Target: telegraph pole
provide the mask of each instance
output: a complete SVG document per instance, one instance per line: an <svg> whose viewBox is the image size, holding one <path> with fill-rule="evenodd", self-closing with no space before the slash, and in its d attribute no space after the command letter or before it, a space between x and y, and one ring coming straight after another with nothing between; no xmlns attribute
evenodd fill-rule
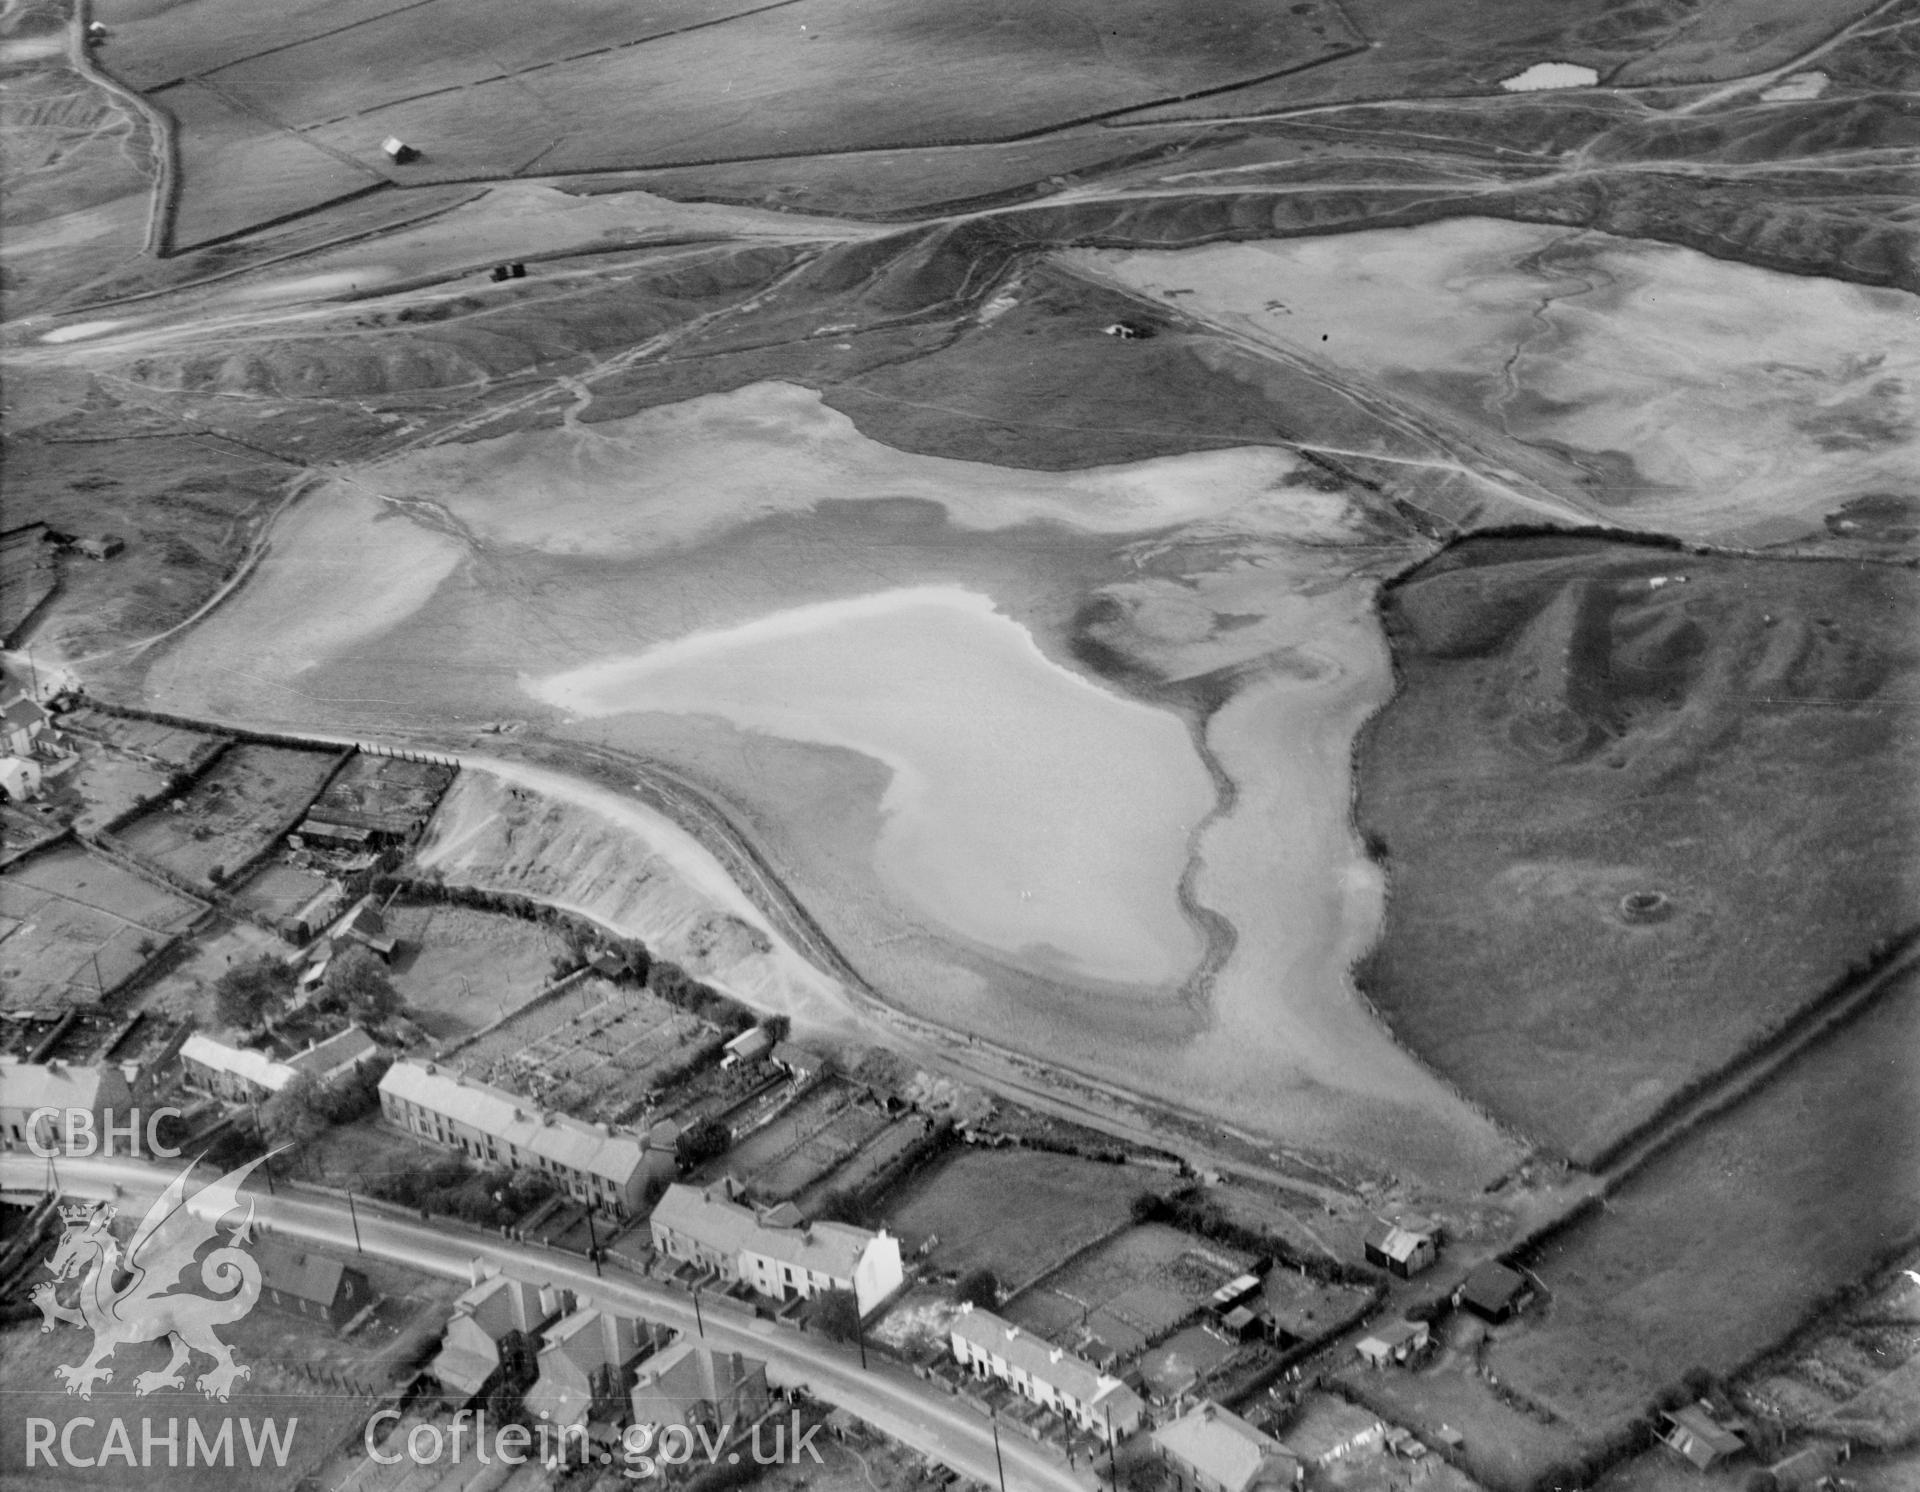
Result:
<svg viewBox="0 0 1920 1492"><path fill-rule="evenodd" d="M594 1225L592 1204L588 1203L586 1211L586 1219L588 1227L590 1244L589 1257L594 1267L596 1277L602 1277L600 1250L597 1240L597 1232Z"/></svg>
<svg viewBox="0 0 1920 1492"><path fill-rule="evenodd" d="M704 1327L700 1307L700 1286L696 1283L692 1286L693 1300L696 1317L697 1334L704 1338Z"/></svg>
<svg viewBox="0 0 1920 1492"><path fill-rule="evenodd" d="M1120 1484L1117 1468L1117 1454L1111 1418L1111 1405L1107 1404L1105 1414L1110 1462L1110 1470L1115 1492L1119 1492Z"/></svg>
<svg viewBox="0 0 1920 1492"><path fill-rule="evenodd" d="M346 1193L348 1202L357 1252L364 1254L364 1249L357 1220L357 1210L352 1189L348 1188Z"/></svg>
<svg viewBox="0 0 1920 1492"><path fill-rule="evenodd" d="M1006 1492L1006 1482L997 1424L997 1413L990 1409L990 1419L1000 1492Z"/></svg>

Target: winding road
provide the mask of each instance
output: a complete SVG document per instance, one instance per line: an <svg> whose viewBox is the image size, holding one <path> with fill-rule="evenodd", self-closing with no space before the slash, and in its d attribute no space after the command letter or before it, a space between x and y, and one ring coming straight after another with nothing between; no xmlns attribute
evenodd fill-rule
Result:
<svg viewBox="0 0 1920 1492"><path fill-rule="evenodd" d="M469 1280L475 1260L569 1288L583 1299L693 1333L703 1325L705 1341L764 1360L775 1387L804 1388L813 1397L847 1409L883 1433L988 1487L999 1487L993 1427L980 1414L890 1362L874 1360L863 1370L854 1351L761 1319L738 1317L709 1306L698 1317L690 1295L621 1272L601 1278L567 1255L397 1219L367 1208L359 1213L358 1234L363 1250L389 1262L458 1280ZM246 1194L265 1230L351 1252L356 1245L352 1221L338 1202L256 1190L249 1185ZM130 1159L68 1158L56 1161L63 1195L118 1200L157 1196L171 1178L173 1169ZM1053 1451L1012 1432L998 1437L1007 1492L1083 1492L1097 1485L1090 1472L1072 1472ZM30 1155L0 1155L0 1192L38 1197L45 1190L46 1162Z"/></svg>

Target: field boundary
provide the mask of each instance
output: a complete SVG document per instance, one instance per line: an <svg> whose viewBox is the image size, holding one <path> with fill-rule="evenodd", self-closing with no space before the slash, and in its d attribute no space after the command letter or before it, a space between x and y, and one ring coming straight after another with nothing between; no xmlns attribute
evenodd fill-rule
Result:
<svg viewBox="0 0 1920 1492"><path fill-rule="evenodd" d="M1920 927L1913 927L1887 941L1860 966L1848 971L1820 994L1772 1028L1761 1033L1725 1063L1676 1091L1654 1114L1597 1154L1586 1168L1603 1177L1612 1191L1706 1120L1738 1104L1805 1051L1872 1004L1887 985L1920 962Z"/></svg>

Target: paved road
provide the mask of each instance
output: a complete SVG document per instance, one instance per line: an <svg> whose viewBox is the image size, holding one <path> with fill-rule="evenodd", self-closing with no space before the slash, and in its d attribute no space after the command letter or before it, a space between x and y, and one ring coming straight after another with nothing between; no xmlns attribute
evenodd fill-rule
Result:
<svg viewBox="0 0 1920 1492"><path fill-rule="evenodd" d="M803 1386L815 1397L846 1408L886 1434L992 1489L999 1485L991 1427L975 1411L891 1364L876 1360L864 1371L853 1351L769 1322L737 1317L709 1305L701 1312L707 1341L766 1360L771 1381L778 1387ZM574 1289L581 1297L692 1332L696 1316L689 1294L622 1273L596 1279L589 1266L564 1255L393 1218L366 1208L359 1215L360 1238L366 1250L385 1260L464 1281L476 1257ZM174 1170L128 1159L70 1158L56 1161L62 1191L68 1195L142 1200L159 1192ZM267 1230L353 1250L352 1223L339 1203L253 1190L246 1190ZM1053 1453L1010 1431L999 1436L1008 1492L1085 1492L1094 1485L1090 1475L1077 1476ZM38 1194L45 1185L46 1162L24 1154L0 1155L0 1191Z"/></svg>

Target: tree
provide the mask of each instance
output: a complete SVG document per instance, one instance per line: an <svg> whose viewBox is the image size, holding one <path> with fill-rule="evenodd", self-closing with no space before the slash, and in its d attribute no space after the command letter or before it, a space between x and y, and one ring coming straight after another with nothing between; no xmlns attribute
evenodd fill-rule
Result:
<svg viewBox="0 0 1920 1492"><path fill-rule="evenodd" d="M298 1072L281 1090L273 1095L261 1109L261 1124L269 1144L274 1147L305 1145L327 1130L329 1121L322 1109L322 1095L319 1083L310 1073Z"/></svg>
<svg viewBox="0 0 1920 1492"><path fill-rule="evenodd" d="M708 1117L697 1121L681 1132L675 1142L675 1158L680 1170L687 1172L725 1153L731 1147L732 1137L731 1128L718 1118Z"/></svg>
<svg viewBox="0 0 1920 1492"><path fill-rule="evenodd" d="M989 1268L981 1267L973 1270L961 1277L955 1287L954 1293L957 1300L980 1309L992 1310L998 1306L1000 1292L998 1280L994 1272Z"/></svg>
<svg viewBox="0 0 1920 1492"><path fill-rule="evenodd" d="M852 1342L859 1338L861 1327L861 1317L855 1295L849 1290L829 1289L816 1298L811 1319L821 1332L830 1339L838 1342Z"/></svg>
<svg viewBox="0 0 1920 1492"><path fill-rule="evenodd" d="M381 961L370 950L354 942L337 952L329 964L325 981L328 993L357 1018L376 1020L398 1012L401 1002Z"/></svg>
<svg viewBox="0 0 1920 1492"><path fill-rule="evenodd" d="M253 1027L280 1009L295 990L295 977L292 969L271 954L263 954L251 961L231 966L220 976L215 985L216 1012L222 1022L230 1026Z"/></svg>

